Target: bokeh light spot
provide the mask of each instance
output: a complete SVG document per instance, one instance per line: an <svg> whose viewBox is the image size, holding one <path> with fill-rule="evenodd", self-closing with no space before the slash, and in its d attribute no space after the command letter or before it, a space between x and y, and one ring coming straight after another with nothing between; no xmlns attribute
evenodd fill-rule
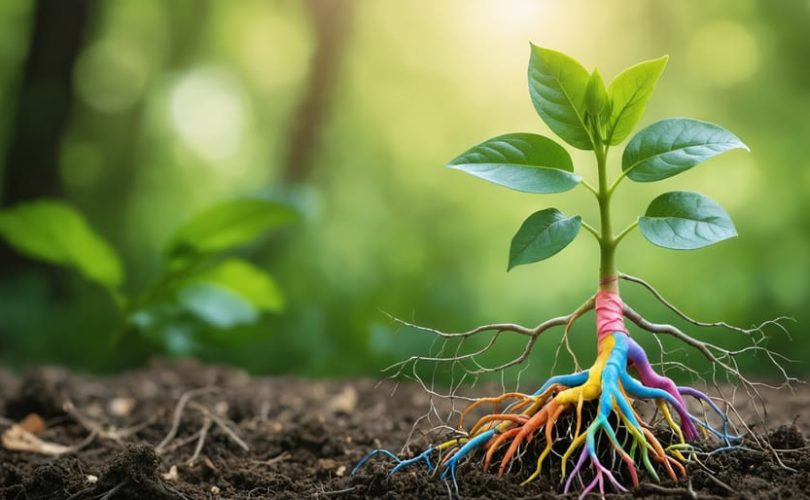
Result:
<svg viewBox="0 0 810 500"><path fill-rule="evenodd" d="M245 126L245 108L240 87L234 79L225 71L213 68L201 68L193 71L185 75L175 84L170 93L170 108L171 120L177 132L185 144L197 153L211 160L222 160L232 157L237 153Z"/></svg>
<svg viewBox="0 0 810 500"><path fill-rule="evenodd" d="M148 61L144 55L134 47L114 40L105 40L92 45L81 54L77 63L74 75L76 90L82 101L95 110L107 113L115 113L127 110L141 98L148 82L150 69Z"/></svg>

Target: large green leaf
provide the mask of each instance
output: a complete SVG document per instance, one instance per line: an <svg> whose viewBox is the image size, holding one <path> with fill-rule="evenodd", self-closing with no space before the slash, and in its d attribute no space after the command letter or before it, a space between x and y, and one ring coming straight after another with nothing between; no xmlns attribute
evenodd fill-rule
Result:
<svg viewBox="0 0 810 500"><path fill-rule="evenodd" d="M108 243L92 230L83 216L75 208L56 200L44 199L18 205L0 212L0 236L19 252L33 258L74 269L90 280L108 287L117 287L123 280L123 271L118 255Z"/></svg>
<svg viewBox="0 0 810 500"><path fill-rule="evenodd" d="M561 138L578 149L589 150L593 149L593 142L584 119L584 101L589 74L581 64L572 58L560 52L531 45L531 53L528 74L530 96L536 110L545 123Z"/></svg>
<svg viewBox="0 0 810 500"><path fill-rule="evenodd" d="M540 261L548 258L559 252L574 240L579 231L581 224L581 216L567 217L557 209L549 208L534 213L526 219L513 238L511 244L509 258L508 271L516 266Z"/></svg>
<svg viewBox="0 0 810 500"><path fill-rule="evenodd" d="M573 173L573 164L570 156L564 148L550 139L536 134L514 133L496 137L475 146L450 162L448 167L460 170L488 181L519 191L534 193L555 193L570 190L580 182L581 178Z"/></svg>
<svg viewBox="0 0 810 500"><path fill-rule="evenodd" d="M631 139L624 151L622 159L622 169L630 179L639 182L649 182L661 180L673 176L726 151L734 149L749 149L734 134L715 124L686 118L673 118L657 122L643 129Z"/></svg>
<svg viewBox="0 0 810 500"><path fill-rule="evenodd" d="M692 192L675 191L662 194L651 202L644 216L639 219L639 226L642 233L651 243L665 248L686 250L700 248L736 236L737 232L728 214L719 204L700 194Z"/></svg>
<svg viewBox="0 0 810 500"><path fill-rule="evenodd" d="M298 213L289 207L272 201L259 199L239 199L225 202L203 211L181 226L172 237L166 251L171 259L190 254L207 253L225 250L251 241L268 231L298 220Z"/></svg>
<svg viewBox="0 0 810 500"><path fill-rule="evenodd" d="M653 92L656 84L668 61L668 55L657 59L642 62L625 70L614 79L609 86L608 91L612 105L612 109L607 136L609 144L613 145L618 144L626 139L643 114L647 103Z"/></svg>

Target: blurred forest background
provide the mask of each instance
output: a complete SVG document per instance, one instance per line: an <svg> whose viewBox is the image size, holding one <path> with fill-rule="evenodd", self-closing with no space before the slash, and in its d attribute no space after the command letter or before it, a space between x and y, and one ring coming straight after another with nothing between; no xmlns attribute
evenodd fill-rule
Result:
<svg viewBox="0 0 810 500"><path fill-rule="evenodd" d="M114 335L122 326L111 296L72 272L21 258L4 244L0 248L0 361L15 368L55 362L81 370L112 371L143 364L152 355L192 355L208 361L233 363L256 373L290 373L311 376L377 375L384 365L430 349L427 335L398 327L385 313L441 329L463 330L484 322L511 321L529 325L572 310L596 287L597 248L586 235L553 259L506 273L508 242L527 214L552 205L595 222L596 205L585 189L543 197L510 191L441 167L450 159L481 140L507 132L550 133L531 107L526 82L529 42L567 52L609 79L636 62L670 53L671 59L640 125L676 115L717 122L740 136L753 152L732 152L664 183L621 185L615 216L618 227L632 221L660 191L685 188L702 192L720 202L735 219L740 237L697 252L676 252L651 246L638 233L629 236L618 257L621 270L650 280L666 296L697 318L747 325L780 315L795 316L794 341L774 334L769 346L801 360L790 371L805 372L810 346L810 184L810 1L739 0L734 2L467 0L352 1L348 0L117 0L4 0L0 5L0 153L2 208L42 197L60 198L77 207L122 256L127 270L123 292L134 293L153 281L161 265L162 245L178 225L204 208L235 197L260 196L289 203L303 214L302 220L239 251L272 274L286 297L286 309L248 324L212 330L202 322L178 332L169 327L155 335ZM625 300L656 321L676 319L637 286L623 285ZM547 377L560 334L548 332L538 345L527 378ZM585 359L595 349L591 315L574 329L572 340ZM577 171L589 179L594 173L590 155L573 150ZM724 331L692 332L730 346L742 343ZM513 355L520 345L507 339L495 357ZM673 358L695 365L700 356L682 349ZM746 369L776 375L754 357ZM648 347L656 345L644 333L637 334ZM610 163L618 171L619 148Z"/></svg>

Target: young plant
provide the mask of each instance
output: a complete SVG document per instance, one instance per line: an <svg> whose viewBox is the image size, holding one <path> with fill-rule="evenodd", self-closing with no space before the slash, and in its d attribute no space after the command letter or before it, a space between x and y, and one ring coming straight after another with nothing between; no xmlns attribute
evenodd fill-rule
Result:
<svg viewBox="0 0 810 500"><path fill-rule="evenodd" d="M125 276L121 259L111 245L93 230L79 211L59 200L44 199L26 203L0 211L0 237L19 252L29 257L74 270L108 292L118 307L123 332L134 329L152 338L172 350L188 351L195 343L194 334L205 329L222 330L255 323L263 312L278 312L284 308L284 296L273 278L263 270L235 254L235 250L253 242L271 231L297 220L298 214L289 207L265 199L236 199L216 205L196 215L176 229L165 247L163 268L154 281L139 293L128 296L121 291Z"/></svg>
<svg viewBox="0 0 810 500"><path fill-rule="evenodd" d="M670 118L651 124L631 137L621 156L621 171L610 179L607 157L611 149L627 139L640 119L668 60L667 56L637 64L623 71L607 87L598 71L589 72L570 56L532 45L528 74L530 97L539 116L559 138L578 149L594 152L596 185L592 185L575 172L573 161L566 149L552 139L532 133L511 133L485 141L452 160L448 166L512 190L540 194L565 192L580 186L593 194L599 210L599 224L586 223L580 215L569 216L552 207L531 214L513 236L507 268L542 261L565 249L583 229L599 244L599 270L596 292L572 313L547 320L532 329L508 323L481 326L467 332L447 333L424 329L446 340L465 340L485 332L509 332L526 337L526 347L517 358L494 368L484 367L474 359L490 348L493 341L474 353L432 357L414 357L397 364L400 372L420 361L474 362L476 368L466 372L472 375L503 370L526 360L539 336L553 327L564 327L564 340L573 323L589 311L595 310L597 355L590 368L551 378L531 395L515 392L475 400L461 413L456 435L410 459L400 459L386 450L374 450L361 461L355 472L371 457L380 453L398 461L392 472L422 461L433 471L431 457L437 454L441 478L456 480L456 469L461 460L482 451L484 470L496 463L499 476L524 455L528 442L546 440L532 473L524 480L528 483L539 476L545 463L560 456L558 467L564 493L579 485L583 496L597 489L604 495L606 482L618 491L627 491L622 476L639 485L639 463L653 479L662 470L673 480L686 475L685 463L698 457L694 442L701 434L718 438L723 446L733 447L740 437L730 433L726 414L710 397L695 388L679 386L654 370L644 349L627 332L625 317L647 332L671 335L700 351L710 362L752 390L756 388L737 371L736 353L698 340L674 326L649 322L620 299L619 280L639 283L684 319L697 326L719 326L750 336L763 335L762 326L747 330L720 323L701 323L685 316L643 280L619 273L616 254L625 237L636 228L653 245L676 250L697 249L737 236L729 215L718 203L699 193L682 191L665 192L652 200L643 216L616 232L610 210L619 186L627 179L637 182L654 182L672 177L728 150L749 149L737 136L717 125L688 118ZM676 440L663 446L634 406L634 401L653 401ZM717 415L719 427L691 413L684 398L693 398ZM465 416L485 404L506 407L465 426ZM569 431L555 429L555 423L569 417ZM766 351L755 342L750 349Z"/></svg>

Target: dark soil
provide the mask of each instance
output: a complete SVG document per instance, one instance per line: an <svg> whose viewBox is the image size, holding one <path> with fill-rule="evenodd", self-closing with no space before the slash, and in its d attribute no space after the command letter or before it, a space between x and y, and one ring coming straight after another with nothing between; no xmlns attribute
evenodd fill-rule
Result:
<svg viewBox="0 0 810 500"><path fill-rule="evenodd" d="M370 449L380 446L400 451L417 419L425 414L430 401L418 386L403 385L391 396L391 385L376 386L371 380L313 381L290 378L253 378L233 369L175 362L109 378L74 375L57 369L40 369L20 379L0 373L0 400L5 418L2 431L33 412L45 420L44 430L26 426L43 441L69 446L85 442L83 449L56 457L0 447L0 496L12 499L311 498L422 498L447 497L450 486L416 466L389 477L390 461L374 460L352 478L351 469ZM781 453L784 464L795 469L796 473L779 466L768 454L740 450L715 455L704 460L706 470L693 465L689 481L652 483L642 474L642 487L624 497L655 498L667 497L810 498L810 448L805 436L810 429L810 390L801 385L798 392L765 392L770 412L768 429L758 429ZM469 463L459 469L460 496L467 498L556 498L557 486L543 478L523 488L515 476L498 478ZM176 435L155 452L170 431L178 401L193 388L209 388L192 394L179 419ZM215 420L231 426L234 433L250 448L246 452ZM200 441L198 432L210 422L196 460L190 461ZM429 443L426 437L415 437L409 452ZM94 428L97 436L86 443Z"/></svg>

